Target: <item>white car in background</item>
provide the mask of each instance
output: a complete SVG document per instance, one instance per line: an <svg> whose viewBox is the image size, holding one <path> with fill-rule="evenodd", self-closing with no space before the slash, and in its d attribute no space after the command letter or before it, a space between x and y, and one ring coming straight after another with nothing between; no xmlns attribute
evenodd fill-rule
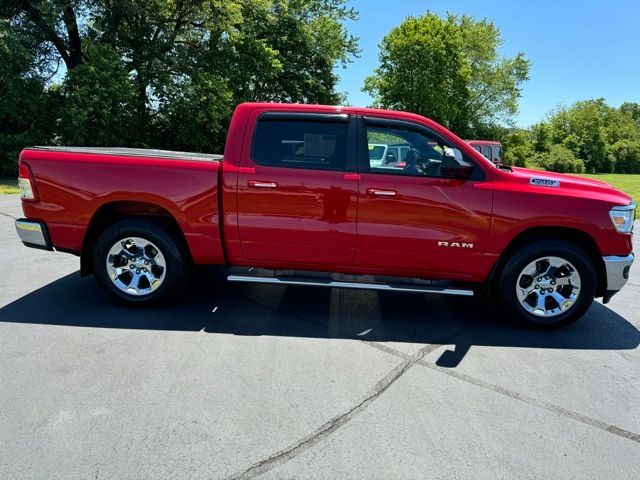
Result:
<svg viewBox="0 0 640 480"><path fill-rule="evenodd" d="M404 144L369 144L369 154L371 167L382 168L393 168L399 163L404 161L410 149L410 145L402 143Z"/></svg>

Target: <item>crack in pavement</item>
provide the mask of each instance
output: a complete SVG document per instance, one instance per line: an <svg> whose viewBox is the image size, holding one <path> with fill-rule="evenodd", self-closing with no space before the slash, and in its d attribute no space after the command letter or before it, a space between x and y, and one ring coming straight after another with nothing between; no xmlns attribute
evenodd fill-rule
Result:
<svg viewBox="0 0 640 480"><path fill-rule="evenodd" d="M467 375L452 369L439 366L420 357L415 364L429 368L438 372L485 389L492 391L566 417L635 442L640 444L640 434L635 433L568 409L561 406L519 393L505 388ZM351 335L352 338L368 346L398 357L408 361L411 356L396 349L377 342L364 340ZM481 327L474 327L469 329L452 334L443 344L449 344L459 333L466 333ZM628 285L636 286L636 284L628 283ZM351 333L344 330L344 334Z"/></svg>
<svg viewBox="0 0 640 480"><path fill-rule="evenodd" d="M577 421L633 441L640 444L640 435L602 421L573 411L546 401L531 397L479 379L470 376L452 369L441 367L420 357L414 364L426 367L443 374L474 385L532 405ZM368 345L403 359L407 359L407 354L381 344L374 342L362 342Z"/></svg>
<svg viewBox="0 0 640 480"><path fill-rule="evenodd" d="M0 215L7 217L14 220L17 220L17 217L15 217L9 214L3 213L5 212L0 212Z"/></svg>
<svg viewBox="0 0 640 480"><path fill-rule="evenodd" d="M438 344L429 344L422 347L415 355L410 355L378 342L364 340L351 335L351 338L370 347L401 358L403 361L378 382L365 399L348 411L335 417L288 447L270 456L255 463L246 469L225 478L229 479L252 479L290 460L325 439L364 410L414 365L420 365L457 379L508 397L512 398L565 417L636 442L640 444L640 435L585 415L573 411L557 405L504 388L448 368L441 367L433 363L427 361L422 358L440 347L448 344L460 334L480 327L476 327L454 333ZM300 321L307 322L305 318L295 315Z"/></svg>
<svg viewBox="0 0 640 480"><path fill-rule="evenodd" d="M405 359L380 380L363 400L346 412L335 417L325 423L315 430L284 449L266 458L255 463L245 470L225 477L229 480L244 480L253 478L262 474L281 464L285 463L306 450L312 447L329 436L363 411L377 398L383 393L405 373L427 354L439 348L442 344L428 344L422 348L415 354Z"/></svg>

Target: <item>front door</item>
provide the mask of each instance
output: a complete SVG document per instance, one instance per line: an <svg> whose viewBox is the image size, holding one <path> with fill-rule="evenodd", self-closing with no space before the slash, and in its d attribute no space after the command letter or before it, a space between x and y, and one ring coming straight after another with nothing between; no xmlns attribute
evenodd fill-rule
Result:
<svg viewBox="0 0 640 480"><path fill-rule="evenodd" d="M250 151L244 152L238 179L238 230L243 257L251 261L281 264L282 268L324 266L352 266L354 261L356 236L357 188L355 134L355 122L345 115L280 113L262 113L257 122Z"/></svg>
<svg viewBox="0 0 640 480"><path fill-rule="evenodd" d="M355 264L372 272L457 280L464 280L473 274L484 252L489 229L492 207L492 191L483 171L477 165L473 174L467 180L444 178L440 171L440 165L445 153L461 158L462 153L426 127L399 122L376 119L364 119L361 124L361 174L358 211L358 242ZM409 151L400 166L373 166L368 159L368 145L385 143L407 145Z"/></svg>

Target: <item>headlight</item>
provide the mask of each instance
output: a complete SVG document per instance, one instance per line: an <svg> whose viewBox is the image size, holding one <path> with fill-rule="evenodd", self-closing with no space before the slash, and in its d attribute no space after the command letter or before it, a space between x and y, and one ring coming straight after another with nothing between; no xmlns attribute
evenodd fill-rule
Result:
<svg viewBox="0 0 640 480"><path fill-rule="evenodd" d="M613 224L617 231L621 233L632 233L635 217L636 205L634 201L632 204L625 206L617 206L612 208L609 213Z"/></svg>

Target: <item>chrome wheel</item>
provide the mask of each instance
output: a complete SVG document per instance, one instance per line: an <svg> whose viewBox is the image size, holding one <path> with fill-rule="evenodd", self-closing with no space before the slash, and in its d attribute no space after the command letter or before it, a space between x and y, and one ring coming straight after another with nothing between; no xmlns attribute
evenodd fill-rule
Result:
<svg viewBox="0 0 640 480"><path fill-rule="evenodd" d="M528 264L518 275L516 287L516 294L521 305L527 312L540 317L553 317L569 310L575 305L580 293L581 283L580 275L574 265L563 258L550 256L540 258Z"/></svg>
<svg viewBox="0 0 640 480"><path fill-rule="evenodd" d="M137 237L129 237L117 241L110 249L107 255L106 266L108 274L113 284L120 290L130 295L139 296L147 295L156 290L163 282L166 275L166 261L159 248L151 242L143 238Z"/></svg>

